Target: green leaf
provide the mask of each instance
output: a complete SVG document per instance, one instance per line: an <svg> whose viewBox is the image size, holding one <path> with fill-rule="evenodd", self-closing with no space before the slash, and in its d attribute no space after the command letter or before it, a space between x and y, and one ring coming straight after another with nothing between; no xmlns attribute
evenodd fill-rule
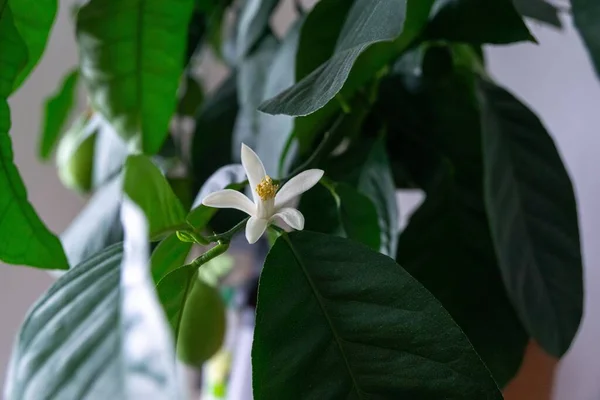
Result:
<svg viewBox="0 0 600 400"><path fill-rule="evenodd" d="M239 190L246 186L246 176L244 168L239 164L223 166L213 174L204 184L198 194L193 204L192 209L186 218L187 223L197 230L204 229L211 219L216 213L218 209L202 205L202 200L209 194L220 190L227 189Z"/></svg>
<svg viewBox="0 0 600 400"><path fill-rule="evenodd" d="M122 190L123 180L121 176L117 176L96 191L85 207L71 223L67 229L61 234L60 238L70 265L75 266L109 246L119 242L123 240L123 233L119 217L119 213L122 197Z"/></svg>
<svg viewBox="0 0 600 400"><path fill-rule="evenodd" d="M381 242L377 211L369 198L359 192L353 187L345 183L328 184L326 188L320 184L302 195L299 207L300 211L305 215L305 229L331 234L352 239L362 243L375 250L379 250Z"/></svg>
<svg viewBox="0 0 600 400"><path fill-rule="evenodd" d="M123 192L142 209L149 221L151 239L158 239L173 231L186 227L185 220L185 212L179 200L172 190L169 184L160 171L146 155L133 155L128 157L125 166L125 173L123 185Z"/></svg>
<svg viewBox="0 0 600 400"><path fill-rule="evenodd" d="M203 104L196 120L196 126L192 143L191 159L195 182L195 190L199 190L200 186L210 177L212 173L222 166L233 163L232 152L232 135L238 110L238 97L236 83L236 75L232 73Z"/></svg>
<svg viewBox="0 0 600 400"><path fill-rule="evenodd" d="M426 21L431 2L420 0L355 0L350 10L337 42L333 57L327 61L295 85L262 104L260 109L270 114L305 115L311 114L324 106L341 90L349 76L354 63L364 51L368 50L368 54L363 57L350 77L350 84L344 94L346 98L355 90L372 78L376 73L403 50L419 33ZM379 46L371 46L382 42L394 42Z"/></svg>
<svg viewBox="0 0 600 400"><path fill-rule="evenodd" d="M481 140L480 117L473 89L473 77L471 71L453 67L451 49L443 47L431 47L424 58L439 68L432 75L433 69L424 65L417 59L416 64L406 63L400 75L392 75L381 82L376 111L388 129L388 150L415 185L427 191L427 198L424 204L416 211L399 240L397 260L438 299L465 333L501 388L514 377L519 369L529 337L517 315L504 287L490 233L483 195L483 160Z"/></svg>
<svg viewBox="0 0 600 400"><path fill-rule="evenodd" d="M547 24L557 28L562 28L562 23L560 17L560 10L556 5L549 3L545 0L513 0L513 4L519 13L524 16Z"/></svg>
<svg viewBox="0 0 600 400"><path fill-rule="evenodd" d="M256 323L252 353L254 397L262 399L381 398L429 399L433 398L498 399L502 397L489 373L460 329L432 295L391 259L352 241L310 232L296 232L278 239L268 256L260 279Z"/></svg>
<svg viewBox="0 0 600 400"><path fill-rule="evenodd" d="M92 175L93 187L97 188L102 186L114 178L120 173L129 154L129 150L123 140L118 135L112 126L97 114L93 115L98 121L98 130L96 137L94 156L94 164L92 170Z"/></svg>
<svg viewBox="0 0 600 400"><path fill-rule="evenodd" d="M586 46L597 75L600 77L600 35L598 25L598 21L600 17L600 4L593 0L571 0L571 11L575 25Z"/></svg>
<svg viewBox="0 0 600 400"><path fill-rule="evenodd" d="M427 38L434 40L444 40L477 44L505 44L523 41L536 41L528 29L511 0L496 0L484 2L477 0L436 0L432 8L431 20L426 31Z"/></svg>
<svg viewBox="0 0 600 400"><path fill-rule="evenodd" d="M361 171L359 181L358 188L360 192L367 196L375 207L377 212L379 229L381 234L381 244L380 251L384 254L395 258L397 246L399 230L399 222L400 218L396 199L395 188L385 147L385 143L380 139L375 142Z"/></svg>
<svg viewBox="0 0 600 400"><path fill-rule="evenodd" d="M25 187L16 167L13 162L13 153L10 138L8 134L11 126L9 105L6 100L13 90L15 79L27 61L27 50L14 24L11 11L6 0L0 0L0 41L2 48L0 59L0 259L6 263L26 265L46 269L68 269L68 264L61 245L57 237L48 230L28 201Z"/></svg>
<svg viewBox="0 0 600 400"><path fill-rule="evenodd" d="M237 58L240 60L247 56L257 44L263 35L267 33L269 29L269 20L273 9L278 4L278 0L245 0L242 11L239 17L239 23L237 31L237 38L236 42L237 48Z"/></svg>
<svg viewBox="0 0 600 400"><path fill-rule="evenodd" d="M172 233L159 243L152 253L151 260L151 271L154 283L157 283L172 271L184 265L187 257L192 247L192 243L179 240L176 233Z"/></svg>
<svg viewBox="0 0 600 400"><path fill-rule="evenodd" d="M167 2L159 0L90 0L81 7L77 15L77 37L80 53L81 74L90 94L94 109L100 111L131 146L150 154L157 153L168 134L168 125L176 106L176 94L183 67L186 48L187 30L194 4L194 0L179 0Z"/></svg>
<svg viewBox="0 0 600 400"><path fill-rule="evenodd" d="M175 373L173 345L148 273L147 234L145 227L139 228L140 212L133 215L124 208L124 221L135 226L127 233L125 256L121 244L114 245L73 268L60 278L42 298L34 305L20 331L11 361L6 390L7 397L13 400L35 398L41 393L50 398L80 399L109 397L121 399L151 398L156 399L179 399L179 388ZM131 231L141 230L137 237Z"/></svg>
<svg viewBox="0 0 600 400"><path fill-rule="evenodd" d="M58 0L7 0L12 12L15 26L27 47L28 58L27 63L16 79L13 85L14 89L19 88L37 64L44 52L49 35L56 16L58 5Z"/></svg>
<svg viewBox="0 0 600 400"><path fill-rule="evenodd" d="M59 89L51 96L46 100L44 112L44 126L41 134L41 138L39 150L39 156L43 159L47 159L56 143L72 110L74 103L74 97L76 93L76 86L78 78L78 70L73 70L64 77Z"/></svg>
<svg viewBox="0 0 600 400"><path fill-rule="evenodd" d="M580 250L577 208L571 181L553 141L538 117L510 93L490 82L479 80L479 91L482 113L482 128L484 157L485 195L492 235L500 263L501 270L509 295L529 332L544 349L555 356L562 356L570 346L581 321L583 304L582 262Z"/></svg>

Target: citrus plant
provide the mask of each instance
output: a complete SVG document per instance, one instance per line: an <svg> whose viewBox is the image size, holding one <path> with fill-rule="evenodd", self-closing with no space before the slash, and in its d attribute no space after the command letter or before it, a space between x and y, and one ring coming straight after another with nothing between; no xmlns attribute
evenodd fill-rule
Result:
<svg viewBox="0 0 600 400"><path fill-rule="evenodd" d="M59 5L57 0L0 0L0 261L48 270L64 270L60 278L32 307L16 339L5 390L6 399L184 399L175 359L199 367L221 348L226 327L221 278L237 265L216 269L238 234L251 244L264 240L270 248L260 275L252 356L253 394L255 399L500 399L502 389L518 372L528 342L535 341L552 356L561 357L569 348L582 319L583 287L577 208L571 182L551 136L535 113L487 73L483 45L535 41L523 18L560 28L565 13L570 13L589 50L590 59L600 73L600 9L587 0L572 0L568 11L541 0L322 0L310 5L296 0L294 22L281 35L270 26L281 0L86 0L72 10L80 61L46 102L38 156L47 161L55 151L57 172L66 187L90 196L87 206L60 237L48 229L28 201L26 191L12 157L8 98L21 86L42 56ZM397 190L421 189L427 198L400 230ZM211 52L229 73L216 89L208 91L197 71ZM87 110L73 117L77 88L84 88Z"/></svg>

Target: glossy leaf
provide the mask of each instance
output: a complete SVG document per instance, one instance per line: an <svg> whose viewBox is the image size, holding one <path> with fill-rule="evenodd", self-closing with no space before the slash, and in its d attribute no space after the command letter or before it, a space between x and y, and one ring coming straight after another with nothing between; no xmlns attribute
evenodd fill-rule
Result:
<svg viewBox="0 0 600 400"><path fill-rule="evenodd" d="M27 47L28 58L27 63L16 79L13 88L18 88L29 75L38 63L45 49L47 41L57 13L58 4L58 0L7 0L12 12L15 25L20 35Z"/></svg>
<svg viewBox="0 0 600 400"><path fill-rule="evenodd" d="M524 16L557 28L562 28L562 23L560 17L560 11L557 6L545 0L513 0L513 3L518 12Z"/></svg>
<svg viewBox="0 0 600 400"><path fill-rule="evenodd" d="M429 399L433 398L498 399L502 397L489 373L460 329L432 295L391 259L352 241L310 232L297 232L279 238L269 253L260 279L256 323L252 353L254 397L262 399L392 398Z"/></svg>
<svg viewBox="0 0 600 400"><path fill-rule="evenodd" d="M68 263L58 238L48 230L28 201L26 190L18 171L13 162L13 153L9 132L11 125L9 105L6 100L13 90L15 79L26 63L27 57L27 50L15 27L10 8L6 0L0 0L0 41L2 48L0 59L0 260L13 264L19 264L48 269L68 269Z"/></svg>
<svg viewBox="0 0 600 400"><path fill-rule="evenodd" d="M375 250L380 250L381 241L377 210L369 198L359 192L353 187L345 183L337 183L326 188L319 185L302 195L299 208L305 217L305 229L316 231L349 238L362 243Z"/></svg>
<svg viewBox="0 0 600 400"><path fill-rule="evenodd" d="M172 233L159 243L152 253L151 260L151 271L154 283L157 283L168 274L178 268L184 265L187 257L192 247L192 243L179 240L176 233Z"/></svg>
<svg viewBox="0 0 600 400"><path fill-rule="evenodd" d="M494 0L483 3L478 0L436 0L432 8L431 19L426 32L428 39L437 39L478 44L488 43L493 44L505 44L522 41L535 41L511 0Z"/></svg>
<svg viewBox="0 0 600 400"><path fill-rule="evenodd" d="M586 46L592 62L595 68L596 73L600 78L600 35L598 32L598 21L600 17L600 4L593 0L571 0L571 11L575 25Z"/></svg>
<svg viewBox="0 0 600 400"><path fill-rule="evenodd" d="M147 233L141 213L134 209L135 215L124 209L124 220L135 233L127 233L124 256L122 244L113 245L73 268L60 278L34 306L22 327L12 356L6 394L12 400L35 398L41 393L50 398L128 398L179 399L178 381L175 377L173 344L157 301L148 271Z"/></svg>
<svg viewBox="0 0 600 400"><path fill-rule="evenodd" d="M65 124L73 108L76 91L78 76L78 71L74 70L65 76L57 92L46 100L44 112L44 125L41 137L39 152L39 156L44 159L48 158L53 148L57 142L61 134Z"/></svg>
<svg viewBox="0 0 600 400"><path fill-rule="evenodd" d="M399 230L399 222L400 218L397 203L394 184L384 142L381 139L375 142L361 171L358 186L360 192L367 196L375 207L378 217L379 230L381 234L381 244L380 251L384 254L395 258L397 246Z"/></svg>
<svg viewBox="0 0 600 400"><path fill-rule="evenodd" d="M484 155L485 195L491 230L502 273L509 295L529 332L545 350L556 356L562 356L568 349L577 331L582 316L583 300L582 263L580 249L577 210L572 184L554 142L537 116L510 93L492 83L481 80L478 85L482 110L482 131Z"/></svg>
<svg viewBox="0 0 600 400"><path fill-rule="evenodd" d="M364 57L365 62L360 64L352 80L352 88L355 89L368 80L413 39L417 36L426 20L430 2L399 0L355 0L350 10L337 42L333 56L327 61L295 85L262 104L260 109L270 114L305 115L311 114L326 105L343 87L355 62L363 52L376 43L399 40L392 45L373 48L370 52L371 59ZM405 27L405 19L409 20ZM410 19L405 17L410 13Z"/></svg>
<svg viewBox="0 0 600 400"><path fill-rule="evenodd" d="M79 9L77 16L77 37L80 54L81 73L95 109L102 113L130 145L149 154L154 154L159 150L168 134L168 125L176 106L176 94L182 70L186 47L187 29L193 9L194 0L179 0L167 2L159 0L90 0Z"/></svg>
<svg viewBox="0 0 600 400"><path fill-rule="evenodd" d="M123 192L142 209L149 221L150 238L159 239L171 232L185 227L185 213L183 207L167 181L160 171L149 158L143 155L132 155L126 160L123 187Z"/></svg>
<svg viewBox="0 0 600 400"><path fill-rule="evenodd" d="M122 197L122 177L118 176L96 191L85 207L60 236L66 254L70 265L74 266L93 256L105 248L123 240L123 234L119 216Z"/></svg>
<svg viewBox="0 0 600 400"><path fill-rule="evenodd" d="M246 0L244 4L242 11L239 17L239 23L237 31L237 38L236 42L237 48L237 55L238 59L242 59L250 53L252 49L269 29L269 21L273 8L278 4L278 0Z"/></svg>

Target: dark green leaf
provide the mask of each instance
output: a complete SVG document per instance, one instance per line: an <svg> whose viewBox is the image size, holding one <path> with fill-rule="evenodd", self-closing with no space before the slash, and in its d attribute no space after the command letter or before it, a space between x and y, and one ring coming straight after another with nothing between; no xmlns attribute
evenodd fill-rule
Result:
<svg viewBox="0 0 600 400"><path fill-rule="evenodd" d="M169 184L160 171L149 158L143 155L133 155L128 157L125 166L125 175L123 185L123 192L142 209L148 219L150 227L150 238L158 239L175 230L186 227L185 220L185 212L179 200L173 192Z"/></svg>
<svg viewBox="0 0 600 400"><path fill-rule="evenodd" d="M177 381L175 377L173 347L148 274L147 263L136 264L128 254L123 257L123 246L119 244L110 247L67 272L51 288L33 307L20 331L11 361L6 391L7 397L14 400L38 398L41 392L46 398L77 399L109 398L122 399L146 398L159 399L177 399Z"/></svg>
<svg viewBox="0 0 600 400"><path fill-rule="evenodd" d="M12 145L8 134L11 126L10 110L6 100L13 90L15 79L25 65L27 58L27 50L14 24L11 11L6 0L0 0L0 42L2 47L0 59L0 259L6 263L19 264L48 269L68 269L68 263L59 240L46 227L28 201L26 190L16 167L13 162L13 156Z"/></svg>
<svg viewBox="0 0 600 400"><path fill-rule="evenodd" d="M362 169L360 175L358 187L359 191L368 197L376 209L378 217L379 229L381 236L381 246L380 251L384 254L395 258L397 246L399 230L399 216L395 192L395 188L386 151L382 140L378 140L374 144Z"/></svg>
<svg viewBox="0 0 600 400"><path fill-rule="evenodd" d="M44 159L48 158L53 148L58 140L66 122L72 110L74 103L74 97L76 93L78 74L78 70L74 70L65 76L57 92L47 99L45 105L44 126L41 137L39 152L40 157Z"/></svg>
<svg viewBox="0 0 600 400"><path fill-rule="evenodd" d="M94 108L102 113L114 126L120 136L145 153L154 154L159 150L168 133L168 125L176 105L176 93L182 71L186 47L187 29L193 8L194 0L180 0L165 2L161 0L90 0L81 7L77 15L77 36L80 52L81 73L89 91Z"/></svg>
<svg viewBox="0 0 600 400"><path fill-rule="evenodd" d="M186 80L184 96L179 100L178 109L178 115L185 116L194 117L202 103L204 95L200 83L196 81L192 76L188 76Z"/></svg>
<svg viewBox="0 0 600 400"><path fill-rule="evenodd" d="M560 9L555 5L550 3L545 0L512 0L518 12L524 16L547 24L557 28L562 28L562 23L560 17Z"/></svg>
<svg viewBox="0 0 600 400"><path fill-rule="evenodd" d="M240 60L247 56L265 33L269 30L269 21L272 10L278 4L278 0L246 0L239 18L236 43L237 47L237 58Z"/></svg>
<svg viewBox="0 0 600 400"><path fill-rule="evenodd" d="M492 235L509 295L529 332L545 350L556 356L562 356L568 349L577 331L582 316L583 300L582 265L576 203L571 182L552 139L537 116L510 93L492 83L481 80L478 85L482 110L482 129L484 157L485 195Z"/></svg>
<svg viewBox="0 0 600 400"><path fill-rule="evenodd" d="M151 271L154 283L157 283L172 271L184 265L187 257L192 247L192 243L179 240L176 234L172 233L159 243L152 253L151 260Z"/></svg>
<svg viewBox="0 0 600 400"><path fill-rule="evenodd" d="M70 265L75 266L107 247L123 240L123 234L119 216L122 194L122 177L118 176L96 191L86 206L61 235L61 240Z"/></svg>
<svg viewBox="0 0 600 400"><path fill-rule="evenodd" d="M600 4L594 0L571 0L571 10L575 25L586 46L597 75L600 77L600 29L597 22L600 18Z"/></svg>
<svg viewBox="0 0 600 400"><path fill-rule="evenodd" d="M56 16L58 5L58 0L7 0L13 15L14 23L21 37L24 41L27 47L28 58L27 63L16 79L13 86L16 90L28 76L37 64L44 52L49 35Z"/></svg>
<svg viewBox="0 0 600 400"><path fill-rule="evenodd" d="M407 172L412 181L427 192L427 200L414 215L405 231L400 236L397 260L441 302L465 333L501 387L514 377L520 367L528 337L506 293L490 235L483 197L483 160L481 144L480 117L473 89L473 77L469 70L453 69L451 57L448 69L438 68L434 75L425 75L425 71L432 72L432 68L410 63L405 64L401 74L382 81L376 110L388 128L389 152ZM429 48L425 60L439 65L447 65L441 48Z"/></svg>
<svg viewBox="0 0 600 400"><path fill-rule="evenodd" d="M232 73L222 84L211 97L204 102L196 120L196 126L192 144L191 158L195 181L194 186L197 191L213 172L222 166L232 163L232 134L238 110L238 100L236 84L236 75Z"/></svg>
<svg viewBox="0 0 600 400"><path fill-rule="evenodd" d="M299 207L300 211L304 214L306 220L305 227L307 229L349 238L365 244L375 250L379 250L381 242L377 211L370 199L346 183L336 183L326 188L321 185L316 186L302 196Z"/></svg>
<svg viewBox="0 0 600 400"><path fill-rule="evenodd" d="M198 230L205 228L208 223L218 210L214 208L202 205L202 200L209 194L221 190L226 189L240 190L245 186L246 174L242 166L237 164L222 167L213 174L204 184L195 199L192 211L187 215L186 219L189 224Z"/></svg>
<svg viewBox="0 0 600 400"><path fill-rule="evenodd" d="M505 44L522 41L535 41L521 17L515 8L511 0L492 0L484 2L477 0L436 0L432 10L431 21L427 28L426 34L429 39L436 39L477 44L491 43L496 44Z"/></svg>
<svg viewBox="0 0 600 400"><path fill-rule="evenodd" d="M383 399L502 399L501 395L489 373L460 329L432 295L391 259L352 241L310 232L296 232L278 239L268 256L260 279L256 323L252 354L254 397L262 399L378 398Z"/></svg>
<svg viewBox="0 0 600 400"><path fill-rule="evenodd" d="M260 109L271 114L308 115L323 107L341 90L348 78L351 83L343 93L346 97L369 80L392 59L396 56L418 35L427 18L431 2L420 0L355 0L350 10L336 45L333 57L328 60L299 82L277 96L263 103ZM369 55L363 56L349 79L349 74L355 62L366 49ZM394 41L381 46L371 46L378 43Z"/></svg>

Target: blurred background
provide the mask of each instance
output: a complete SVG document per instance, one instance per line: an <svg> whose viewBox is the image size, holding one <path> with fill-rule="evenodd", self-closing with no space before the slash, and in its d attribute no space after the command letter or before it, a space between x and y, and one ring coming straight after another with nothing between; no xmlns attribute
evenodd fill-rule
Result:
<svg viewBox="0 0 600 400"><path fill-rule="evenodd" d="M564 18L564 30L560 31L534 24L529 25L540 43L487 48L488 63L495 78L527 102L540 116L553 136L574 182L579 208L585 271L586 298L583 323L571 349L558 366L532 343L520 374L506 390L506 398L510 400L572 400L600 399L600 347L596 344L600 333L600 249L600 180L597 164L597 156L600 145L600 85L593 73L591 65L569 18ZM69 14L72 0L60 0L61 7L44 57L28 80L11 99L13 127L11 132L16 163L27 187L30 200L51 230L61 233L85 203L85 199L62 187L52 163L41 164L36 156L43 101L56 87L64 72L76 64L77 57L72 24ZM3 384L14 338L28 308L52 283L54 278L44 271L0 264L0 375ZM204 79L207 90L215 87L224 75L219 65L209 65L200 74ZM404 222L422 198L415 193L401 193L400 198ZM291 0L283 5L273 21L277 33L287 27L293 7Z"/></svg>

